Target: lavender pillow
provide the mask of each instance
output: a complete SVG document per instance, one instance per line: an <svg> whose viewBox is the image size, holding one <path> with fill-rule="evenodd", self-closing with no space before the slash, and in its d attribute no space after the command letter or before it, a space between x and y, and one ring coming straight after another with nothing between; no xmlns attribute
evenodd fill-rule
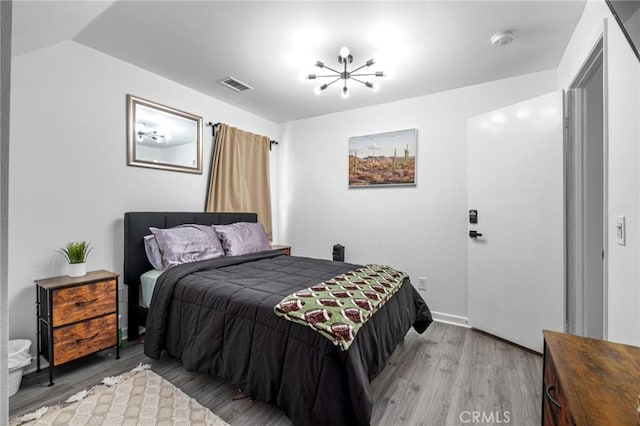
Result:
<svg viewBox="0 0 640 426"><path fill-rule="evenodd" d="M224 251L216 232L211 226L190 224L167 229L149 228L155 237L162 255L164 269L167 269L181 264L224 256Z"/></svg>
<svg viewBox="0 0 640 426"><path fill-rule="evenodd" d="M271 249L263 227L260 223L239 222L229 225L217 225L213 226L221 241L226 255L233 256L264 251Z"/></svg>
<svg viewBox="0 0 640 426"><path fill-rule="evenodd" d="M148 235L144 237L144 241L145 251L148 259L153 268L157 270L164 270L162 259L162 255L159 248L158 243L154 235Z"/></svg>

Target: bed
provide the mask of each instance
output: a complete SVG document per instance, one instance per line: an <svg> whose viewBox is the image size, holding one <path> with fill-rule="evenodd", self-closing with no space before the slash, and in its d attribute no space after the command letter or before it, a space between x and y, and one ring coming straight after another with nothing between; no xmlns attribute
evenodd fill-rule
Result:
<svg viewBox="0 0 640 426"><path fill-rule="evenodd" d="M369 382L384 369L386 361L411 327L422 333L432 321L427 305L410 283L406 282L360 329L348 350L342 350L331 341L310 328L274 315L274 307L285 297L360 267L347 263L285 255L278 250L212 259L175 266L157 277L150 308L139 306L140 276L152 268L147 259L142 240L149 232L149 227L167 228L182 224L228 224L236 222L256 222L255 213L177 213L133 212L125 214L125 256L124 279L129 288L130 339L134 338L138 325L145 325L145 353L156 360L164 350L181 360L185 369L223 377L247 395L280 407L296 425L366 425L370 423L373 404Z"/></svg>

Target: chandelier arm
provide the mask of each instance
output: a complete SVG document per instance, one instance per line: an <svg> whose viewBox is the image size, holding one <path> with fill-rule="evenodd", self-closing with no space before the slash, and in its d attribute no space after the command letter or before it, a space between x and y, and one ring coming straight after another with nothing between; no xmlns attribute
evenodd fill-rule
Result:
<svg viewBox="0 0 640 426"><path fill-rule="evenodd" d="M361 76L359 77L366 76L374 76L377 74L373 73L365 73L363 74L349 74L352 76Z"/></svg>
<svg viewBox="0 0 640 426"><path fill-rule="evenodd" d="M364 85L366 85L366 82L363 81L357 78L355 78L352 76L351 75L351 79L356 81Z"/></svg>
<svg viewBox="0 0 640 426"><path fill-rule="evenodd" d="M330 86L337 81L343 80L342 79L342 77L339 77L334 80L328 83L326 83L326 85L325 89Z"/></svg>
<svg viewBox="0 0 640 426"><path fill-rule="evenodd" d="M334 74L330 75L316 75L316 78L332 78L336 77L336 75L332 75Z"/></svg>
<svg viewBox="0 0 640 426"><path fill-rule="evenodd" d="M337 74L341 74L341 72L334 69L326 65L325 64L323 68L325 68Z"/></svg>
<svg viewBox="0 0 640 426"><path fill-rule="evenodd" d="M367 66L366 63L362 65L361 66L354 69L350 72L350 74L358 71L361 69L366 67Z"/></svg>
<svg viewBox="0 0 640 426"><path fill-rule="evenodd" d="M341 77L339 77L329 83L327 83L327 87L337 82L337 81L341 80Z"/></svg>

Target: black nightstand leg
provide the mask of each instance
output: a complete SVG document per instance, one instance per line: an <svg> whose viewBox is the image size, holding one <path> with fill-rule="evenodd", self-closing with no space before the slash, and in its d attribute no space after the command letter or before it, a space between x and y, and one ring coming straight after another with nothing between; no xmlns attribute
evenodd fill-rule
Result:
<svg viewBox="0 0 640 426"><path fill-rule="evenodd" d="M39 288L36 284L36 311L37 315L36 316L37 321L36 328L37 326L36 332L37 350L36 354L37 360L37 373L41 370L40 366L41 344L40 320L40 293Z"/></svg>
<svg viewBox="0 0 640 426"><path fill-rule="evenodd" d="M53 347L53 337L52 314L51 316L52 310L52 298L49 294L48 301L49 308L48 311L48 334L49 338L48 343L49 378L49 382L50 382L48 386L54 386L53 377L53 366L54 362Z"/></svg>
<svg viewBox="0 0 640 426"><path fill-rule="evenodd" d="M116 280L115 287L116 293L116 298L115 302L116 312L116 359L120 359L120 346L123 342L122 335L122 326L120 323L121 318L119 312L119 285L117 277Z"/></svg>

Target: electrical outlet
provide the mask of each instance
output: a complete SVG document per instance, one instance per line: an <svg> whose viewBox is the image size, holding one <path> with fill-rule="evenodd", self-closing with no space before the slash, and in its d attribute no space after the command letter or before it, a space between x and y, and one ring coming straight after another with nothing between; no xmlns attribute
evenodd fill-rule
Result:
<svg viewBox="0 0 640 426"><path fill-rule="evenodd" d="M418 277L418 290L425 291L427 290L427 281L426 277Z"/></svg>

